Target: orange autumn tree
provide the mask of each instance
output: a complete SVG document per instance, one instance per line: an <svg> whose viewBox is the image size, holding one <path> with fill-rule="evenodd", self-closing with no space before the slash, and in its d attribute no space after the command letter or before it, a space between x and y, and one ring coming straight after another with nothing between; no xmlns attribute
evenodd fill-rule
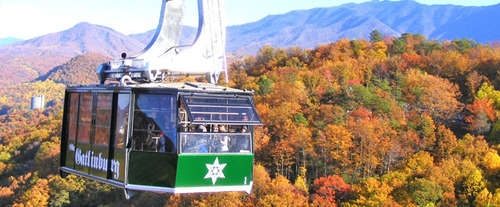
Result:
<svg viewBox="0 0 500 207"><path fill-rule="evenodd" d="M415 69L409 71L404 75L400 79L403 90L406 100L411 106L412 108L420 113L429 113L437 122L445 122L454 116L461 110L462 106L458 99L460 93L457 86L446 79L440 78Z"/></svg>
<svg viewBox="0 0 500 207"><path fill-rule="evenodd" d="M466 108L469 113L465 120L468 125L468 129L472 132L476 134L484 134L490 131L491 125L495 122L497 118L495 110L492 101L488 99L476 99L473 103L466 106Z"/></svg>
<svg viewBox="0 0 500 207"><path fill-rule="evenodd" d="M378 174L383 174L391 169L391 164L390 151L395 147L392 141L396 134L389 124L389 123L380 118L373 116L372 112L363 107L360 107L352 112L347 124L348 128L353 133L353 151L352 149L351 154L354 170L353 175L358 178L364 178Z"/></svg>
<svg viewBox="0 0 500 207"><path fill-rule="evenodd" d="M278 176L269 183L268 182L269 187L269 191L264 195L258 199L257 206L269 207L276 206L307 206L308 202L306 197L290 183L290 181L284 177L280 175Z"/></svg>
<svg viewBox="0 0 500 207"><path fill-rule="evenodd" d="M344 126L336 125L331 124L326 127L325 132L321 135L317 141L317 145L320 146L320 156L323 160L325 165L329 165L334 169L339 169L344 168L351 164L351 160L349 158L353 148L353 136L351 132ZM325 174L330 172L331 170L325 169ZM333 173L342 173L337 171Z"/></svg>
<svg viewBox="0 0 500 207"><path fill-rule="evenodd" d="M333 176L321 177L314 180L314 183L312 187L313 192L312 197L312 202L313 206L320 206L325 207L330 206L332 207L339 206L341 202L344 202L352 198L353 192L351 186L344 181L340 176L335 175Z"/></svg>

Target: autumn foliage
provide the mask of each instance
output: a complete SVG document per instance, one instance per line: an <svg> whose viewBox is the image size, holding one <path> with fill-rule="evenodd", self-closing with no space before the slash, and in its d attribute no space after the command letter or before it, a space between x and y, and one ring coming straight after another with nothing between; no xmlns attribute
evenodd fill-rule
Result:
<svg viewBox="0 0 500 207"><path fill-rule="evenodd" d="M404 34L400 37L382 37L374 31L370 40L340 40L311 49L292 48L282 49L265 46L254 56L235 58L229 66L231 87L255 91L256 108L265 126L256 129L254 140L255 165L253 190L251 194L239 193L226 193L183 195L166 195L140 192L130 200L124 200L121 190L73 176L63 179L57 175L57 163L60 128L63 85L51 81L27 83L0 89L0 206L12 205L19 206L66 206L70 205L91 206L103 205L156 206L500 206L500 47L493 45L482 45L466 39L439 42L425 39L422 35ZM27 101L34 93L44 94L52 104L44 111L27 111ZM71 82L77 81L78 76L72 76Z"/></svg>
<svg viewBox="0 0 500 207"><path fill-rule="evenodd" d="M313 190L314 194L312 196L312 206L340 206L341 202L349 200L353 196L353 192L351 186L344 181L342 177L336 175L334 176L321 177L314 180L314 186Z"/></svg>

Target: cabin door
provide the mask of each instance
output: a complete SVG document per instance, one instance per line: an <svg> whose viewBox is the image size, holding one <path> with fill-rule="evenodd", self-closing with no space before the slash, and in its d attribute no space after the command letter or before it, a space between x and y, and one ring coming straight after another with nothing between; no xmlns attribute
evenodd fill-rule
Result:
<svg viewBox="0 0 500 207"><path fill-rule="evenodd" d="M177 100L175 95L167 94L143 93L136 93L135 98L133 114L133 127L131 125L132 135L129 141L130 148L128 170L128 184L147 186L170 187L174 186L177 161L177 104Z"/></svg>

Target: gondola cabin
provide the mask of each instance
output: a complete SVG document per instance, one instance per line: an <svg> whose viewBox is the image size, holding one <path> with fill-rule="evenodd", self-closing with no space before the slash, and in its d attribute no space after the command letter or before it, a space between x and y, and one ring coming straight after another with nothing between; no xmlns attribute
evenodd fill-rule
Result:
<svg viewBox="0 0 500 207"><path fill-rule="evenodd" d="M146 191L176 193L238 191L250 192L253 181L253 126L261 124L252 101L252 92L202 83L152 83L127 86L111 85L78 86L66 88L61 149L61 171L63 175L69 173L92 179L131 191Z"/></svg>

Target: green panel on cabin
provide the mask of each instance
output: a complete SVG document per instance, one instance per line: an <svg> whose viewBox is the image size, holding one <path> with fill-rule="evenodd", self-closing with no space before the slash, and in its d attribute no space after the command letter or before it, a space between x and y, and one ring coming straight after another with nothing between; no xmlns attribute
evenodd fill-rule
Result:
<svg viewBox="0 0 500 207"><path fill-rule="evenodd" d="M173 187L176 178L177 154L169 153L147 152L135 151L130 152L129 166L128 183L131 184L152 186L165 187Z"/></svg>
<svg viewBox="0 0 500 207"><path fill-rule="evenodd" d="M176 182L176 187L200 187L223 186L233 186L250 185L253 179L253 155L249 154L244 155L238 154L222 154L216 155L212 154L208 155L202 154L181 154L179 157Z"/></svg>

